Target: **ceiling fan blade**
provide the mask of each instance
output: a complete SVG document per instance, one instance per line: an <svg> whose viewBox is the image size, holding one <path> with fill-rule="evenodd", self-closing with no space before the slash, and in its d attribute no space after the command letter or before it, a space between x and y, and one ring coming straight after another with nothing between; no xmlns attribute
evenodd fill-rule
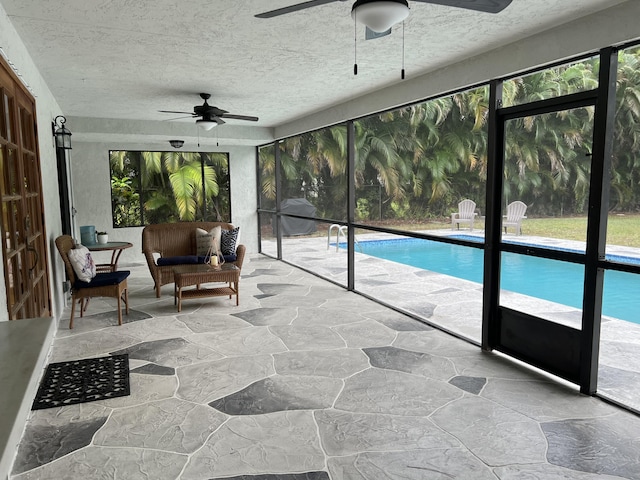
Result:
<svg viewBox="0 0 640 480"><path fill-rule="evenodd" d="M483 12L488 13L499 13L511 4L512 0L412 0L417 2L435 4L461 8Z"/></svg>
<svg viewBox="0 0 640 480"><path fill-rule="evenodd" d="M218 124L218 126L225 124L224 120L221 119L223 118L218 117L214 117L214 121Z"/></svg>
<svg viewBox="0 0 640 480"><path fill-rule="evenodd" d="M168 119L162 121L171 121L183 119L188 118L193 118L193 115L188 115L190 116L184 116Z"/></svg>
<svg viewBox="0 0 640 480"><path fill-rule="evenodd" d="M181 114L193 116L197 116L192 112L176 111L167 111L161 110L160 113L166 113Z"/></svg>
<svg viewBox="0 0 640 480"><path fill-rule="evenodd" d="M365 40L369 40L383 37L391 34L392 30L390 27L387 31L380 32L376 32L372 30L368 27L365 27Z"/></svg>
<svg viewBox="0 0 640 480"><path fill-rule="evenodd" d="M249 121L259 121L258 117L252 116L237 115L231 114L225 114L221 116L226 119L233 119Z"/></svg>
<svg viewBox="0 0 640 480"><path fill-rule="evenodd" d="M270 18L297 11L334 2L339 1L346 1L344 0L312 0L297 4L255 15L256 18Z"/></svg>

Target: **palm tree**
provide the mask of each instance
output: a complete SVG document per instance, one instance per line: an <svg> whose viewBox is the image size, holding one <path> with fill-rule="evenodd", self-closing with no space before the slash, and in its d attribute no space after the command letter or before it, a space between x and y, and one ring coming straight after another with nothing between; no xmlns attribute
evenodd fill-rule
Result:
<svg viewBox="0 0 640 480"><path fill-rule="evenodd" d="M275 209L276 190L275 159L275 148L273 143L259 148L258 155L258 169L259 173L261 190L260 195L260 207L264 209Z"/></svg>
<svg viewBox="0 0 640 480"><path fill-rule="evenodd" d="M451 96L437 99L412 107L411 124L409 135L415 138L415 147L413 151L413 198L423 206L418 210L419 215L440 216L448 215L451 205L455 205L461 198L473 198L480 207L484 204L484 179L486 175L486 123L488 99L486 89L482 88L459 93Z"/></svg>
<svg viewBox="0 0 640 480"><path fill-rule="evenodd" d="M634 211L640 210L640 147L640 49L638 47L620 52L618 58L617 95L614 134L614 142L611 175L611 206L613 210Z"/></svg>
<svg viewBox="0 0 640 480"><path fill-rule="evenodd" d="M388 217L382 212L383 208L389 208L393 202L402 202L406 196L406 184L403 180L402 173L406 164L401 157L399 141L402 141L402 136L397 133L407 131L403 127L403 120L398 120L396 112L389 112L384 114L373 116L354 122L356 155L355 164L355 176L356 198L359 203L359 211L364 220L373 219L374 212L378 212L376 217ZM375 204L379 205L377 209L373 209Z"/></svg>
<svg viewBox="0 0 640 480"><path fill-rule="evenodd" d="M110 151L111 187L112 209L114 226L134 226L142 224L141 215L141 209L139 189L139 163L131 161L130 152L122 151Z"/></svg>
<svg viewBox="0 0 640 480"><path fill-rule="evenodd" d="M314 183L316 198L314 204L326 218L337 220L345 220L347 215L347 149L348 145L346 125L338 125L313 132L312 148L307 154L308 161L313 167L312 171L315 176Z"/></svg>

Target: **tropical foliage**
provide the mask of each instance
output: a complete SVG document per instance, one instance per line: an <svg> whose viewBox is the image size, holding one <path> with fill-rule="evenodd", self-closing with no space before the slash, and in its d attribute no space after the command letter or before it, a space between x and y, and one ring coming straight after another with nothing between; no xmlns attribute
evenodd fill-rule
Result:
<svg viewBox="0 0 640 480"><path fill-rule="evenodd" d="M486 191L488 87L482 87L354 121L356 155L355 172L357 220L364 222L394 219L410 220L448 217L462 198L471 198L483 211ZM584 214L589 193L594 108L588 107L510 120L506 124L505 162L503 199L505 205L514 200L523 200L529 207L527 213L532 216L567 216ZM281 162L282 198L305 197L317 207L317 217L342 220L346 217L346 188L347 130L344 124L282 140L279 144ZM611 177L611 209L617 211L640 212L640 48L620 52L615 127L615 144ZM510 106L597 88L599 66L597 58L549 69L505 82L503 88L503 105ZM275 174L274 145L269 145L259 150L262 208L275 208Z"/></svg>
<svg viewBox="0 0 640 480"><path fill-rule="evenodd" d="M166 222L189 221L201 219L224 221L230 221L228 158L227 153L110 151L112 202L114 227L124 227Z"/></svg>

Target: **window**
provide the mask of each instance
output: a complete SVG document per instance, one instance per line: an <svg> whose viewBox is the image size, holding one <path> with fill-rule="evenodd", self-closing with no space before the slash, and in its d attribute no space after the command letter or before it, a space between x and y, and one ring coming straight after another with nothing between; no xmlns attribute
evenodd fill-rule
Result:
<svg viewBox="0 0 640 480"><path fill-rule="evenodd" d="M110 165L113 224L115 228L140 226L157 223L201 220L230 221L230 198L228 153L170 152L126 151L110 151Z"/></svg>

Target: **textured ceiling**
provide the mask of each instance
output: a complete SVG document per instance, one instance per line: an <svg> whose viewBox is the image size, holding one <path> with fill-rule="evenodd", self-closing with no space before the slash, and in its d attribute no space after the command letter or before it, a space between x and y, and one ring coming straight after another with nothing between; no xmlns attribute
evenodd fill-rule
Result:
<svg viewBox="0 0 640 480"><path fill-rule="evenodd" d="M212 93L210 103L235 114L259 116L258 126L272 127L398 82L402 66L402 26L395 26L391 36L364 42L364 28L355 28L350 16L351 2L337 2L270 19L256 19L254 14L300 2L296 0L198 0L0 0L5 10L65 114L70 116L140 120L165 120L172 117L157 110L191 111L194 105L201 103L198 92ZM408 79L622 2L618 0L514 0L508 8L496 15L410 1L411 13L405 24L405 67ZM358 76L353 75L355 32L358 36L357 49ZM242 125L246 122L228 120L229 124Z"/></svg>

